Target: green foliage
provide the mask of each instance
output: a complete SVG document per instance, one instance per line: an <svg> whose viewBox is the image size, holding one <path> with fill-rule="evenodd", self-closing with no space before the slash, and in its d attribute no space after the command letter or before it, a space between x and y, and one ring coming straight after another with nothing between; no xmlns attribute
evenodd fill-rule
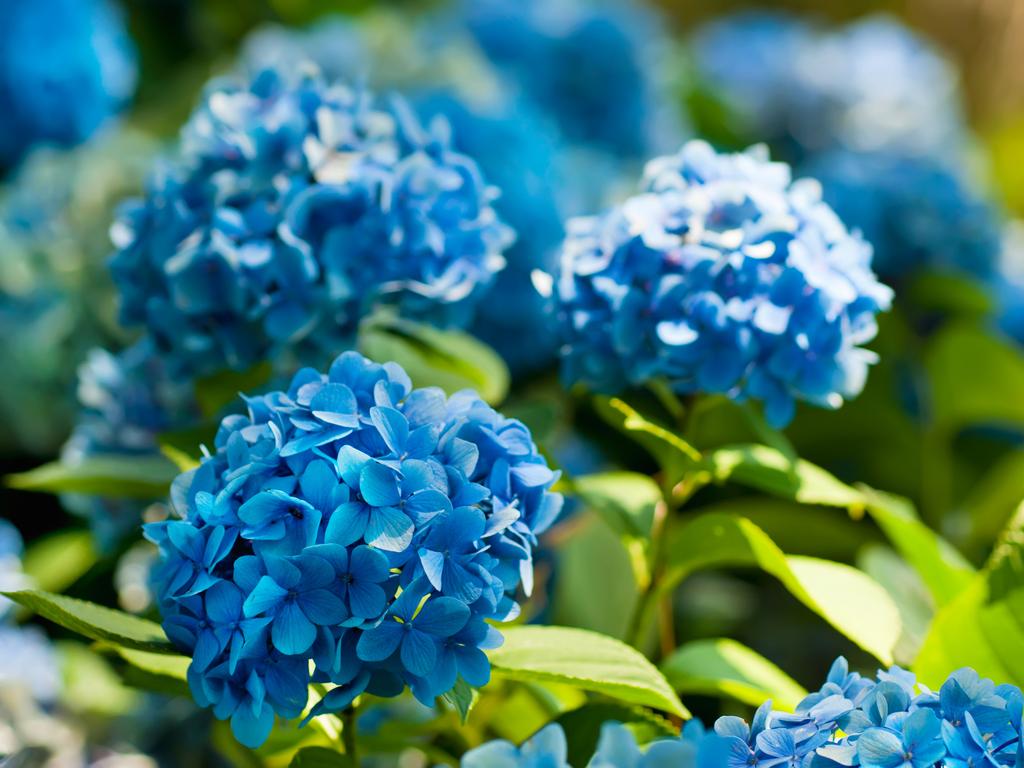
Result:
<svg viewBox="0 0 1024 768"><path fill-rule="evenodd" d="M7 597L44 618L91 639L110 643L127 648L158 653L175 654L173 646L168 642L162 629L158 624L126 613L74 598L35 590L24 590L2 593Z"/></svg>
<svg viewBox="0 0 1024 768"><path fill-rule="evenodd" d="M776 666L759 654L738 642L728 639L706 639L692 642L680 647L661 664L661 669L672 686L681 694L697 694L725 696L755 707L770 699L781 709L791 711L808 692Z"/></svg>
<svg viewBox="0 0 1024 768"><path fill-rule="evenodd" d="M250 369L243 371L226 370L210 376L202 378L196 382L195 389L196 402L204 419L218 419L226 407L240 404L240 393L253 394L260 391L270 381L273 371L269 362L265 361Z"/></svg>
<svg viewBox="0 0 1024 768"><path fill-rule="evenodd" d="M180 473L174 463L163 456L127 455L106 454L89 457L72 465L59 461L49 463L28 471L7 476L6 485L19 490L66 493L101 494L108 497L116 497L146 499L166 497L170 483Z"/></svg>
<svg viewBox="0 0 1024 768"><path fill-rule="evenodd" d="M641 653L618 640L589 631L564 627L521 626L504 629L505 643L489 653L494 675L521 681L541 681L563 683L629 703L647 706L684 718L690 715L661 673Z"/></svg>
<svg viewBox="0 0 1024 768"><path fill-rule="evenodd" d="M312 746L300 749L289 764L289 768L355 768L349 756L328 747Z"/></svg>
<svg viewBox="0 0 1024 768"><path fill-rule="evenodd" d="M96 564L98 557L91 534L84 530L65 530L50 534L35 541L28 547L22 561L22 569L33 585L43 591L60 593L72 585Z"/></svg>
<svg viewBox="0 0 1024 768"><path fill-rule="evenodd" d="M708 514L676 526L670 531L667 549L667 571L663 588L677 584L694 572L707 568L736 567L756 567L775 577L799 600L851 640L887 665L892 663L894 650L900 634L898 610L885 590L864 573L844 564L802 556L786 556L762 530L748 520L732 515Z"/></svg>
<svg viewBox="0 0 1024 768"><path fill-rule="evenodd" d="M451 329L443 330L397 317L391 312L381 311L363 321L359 329L358 348L362 353L373 360L397 362L403 367L417 387L438 386L450 394L466 388L476 390L487 403L496 404L502 402L508 394L510 376L503 359L488 346L466 333Z"/></svg>

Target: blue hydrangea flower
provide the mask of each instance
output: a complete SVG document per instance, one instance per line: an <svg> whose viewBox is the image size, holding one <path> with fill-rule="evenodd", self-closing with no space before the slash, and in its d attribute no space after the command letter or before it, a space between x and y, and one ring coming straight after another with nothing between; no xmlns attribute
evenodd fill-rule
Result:
<svg viewBox="0 0 1024 768"><path fill-rule="evenodd" d="M5 2L0 9L0 111L5 116L0 131L0 167L14 165L27 149L39 142L70 146L82 142L125 104L134 91L136 78L136 54L119 8L107 0L39 0L35 2Z"/></svg>
<svg viewBox="0 0 1024 768"><path fill-rule="evenodd" d="M766 141L789 159L801 159L823 149L846 149L852 151L894 151L922 155L958 150L966 131L956 71L940 51L897 20L886 16L869 17L831 31L815 28L802 19L781 13L760 12L739 14L714 21L697 30L691 40L695 84L727 109L726 128L744 139Z"/></svg>
<svg viewBox="0 0 1024 768"><path fill-rule="evenodd" d="M916 685L915 675L896 667L880 672L874 680L849 673L845 659L839 658L823 687L800 703L793 714L772 712L770 701L759 708L750 727L737 717L722 717L715 723L715 737L706 741L700 755L699 768L741 768L752 765L785 765L835 768L858 765L864 768L932 768L937 765L950 766L1013 765L1021 752L1021 715L1024 697L1014 685L996 685L968 668L953 672L937 693Z"/></svg>
<svg viewBox="0 0 1024 768"><path fill-rule="evenodd" d="M450 149L447 127L438 120L428 132L418 125L403 102L378 103L370 94L327 84L311 73L298 79L266 69L246 85L216 81L184 129L177 158L152 176L145 198L126 206L113 232L118 249L111 266L122 297L121 313L124 323L145 325L174 374L204 374L229 368L244 369L261 360L285 355L318 361L349 345L359 320L377 303L396 304L403 314L445 325L465 325L504 262L502 252L511 240L510 230L498 220L490 203L497 193L483 181L475 161Z"/></svg>
<svg viewBox="0 0 1024 768"><path fill-rule="evenodd" d="M988 280L996 270L1001 249L1002 223L998 208L958 173L939 160L894 153L855 153L839 151L819 155L800 169L822 183L825 199L851 228L859 229L875 250L874 268L881 276L896 278L923 271L951 272Z"/></svg>
<svg viewBox="0 0 1024 768"><path fill-rule="evenodd" d="M390 697L409 687L419 700L429 703L453 687L459 677L478 687L489 680L489 665L482 651L501 642L499 633L484 621L504 621L518 614L514 596L521 583L528 593L532 582L532 552L538 537L558 516L563 498L549 490L558 477L543 460L522 423L502 417L469 391L446 398L439 389L412 389L407 375L395 364L377 365L351 351L337 358L326 375L308 368L297 373L287 390L246 398L249 413L223 419L212 454L175 482L171 497L179 518L146 526L146 536L158 544L162 557L154 578L167 636L193 657L188 677L196 700L230 722L240 742L256 746L266 739L275 715L296 718L305 707L312 663L314 680L337 684L313 709L313 714L343 709L364 691Z"/></svg>
<svg viewBox="0 0 1024 768"><path fill-rule="evenodd" d="M146 339L115 355L101 349L93 349L79 370L78 396L80 407L77 423L62 452L62 462L73 465L93 457L108 455L160 456L158 438L161 433L193 424L198 416L191 383L170 378L165 367ZM78 494L64 494L61 500L69 510L84 517L89 523L100 546L107 549L115 546L140 525L144 510L162 499L115 498Z"/></svg>
<svg viewBox="0 0 1024 768"><path fill-rule="evenodd" d="M6 341L0 348L0 445L51 457L69 433L74 415L73 399L75 371L91 347L117 344L121 339L114 315L114 290L106 268L109 223L116 201L139 190L137 179L152 160L154 144L138 133L111 131L78 148L64 150L44 147L31 151L0 193L0 333Z"/></svg>
<svg viewBox="0 0 1024 768"><path fill-rule="evenodd" d="M568 142L597 146L612 153L640 158L657 148L658 134L668 119L660 113L664 85L657 80L667 46L664 21L639 4L583 3L576 0L515 2L508 0L465 2L465 13L469 29L484 52L508 81L506 86L556 121Z"/></svg>
<svg viewBox="0 0 1024 768"><path fill-rule="evenodd" d="M565 379L610 392L663 377L676 392L718 392L737 399L753 397L764 401L768 418L779 426L791 419L797 399L832 408L861 391L873 355L859 346L875 337L877 313L889 307L892 294L871 272L871 247L850 233L821 196L820 186L811 179L792 182L788 165L770 162L762 147L734 155L718 154L705 142L692 141L677 154L650 162L639 194L604 215L571 220L557 288L564 331L563 372Z"/></svg>

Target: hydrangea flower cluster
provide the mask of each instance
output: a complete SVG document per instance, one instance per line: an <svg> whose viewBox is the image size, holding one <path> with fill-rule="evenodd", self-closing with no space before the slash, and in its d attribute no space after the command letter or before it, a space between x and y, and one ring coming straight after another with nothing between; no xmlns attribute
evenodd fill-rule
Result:
<svg viewBox="0 0 1024 768"><path fill-rule="evenodd" d="M516 615L515 590L532 588L532 548L561 510L562 497L548 490L557 478L533 445L529 431L518 421L503 418L468 390L446 399L440 389L413 389L405 372L395 364L377 365L351 351L337 358L326 375L307 368L295 375L288 390L247 399L249 413L224 418L216 439L216 452L176 482L171 497L182 518L148 525L145 534L161 548L161 562L154 578L167 636L192 656L189 678L194 697L222 719L230 717L234 733L247 746L263 743L277 715L294 719L305 709L310 679L337 684L311 712L342 710L364 691L389 697L409 687L420 701L430 702L453 687L458 677L477 687L489 681L489 664L482 650L500 642L500 636L485 620L504 621Z"/></svg>
<svg viewBox="0 0 1024 768"><path fill-rule="evenodd" d="M122 107L134 92L136 77L136 54L120 11L110 0L37 0L33 2L6 2L0 5L0 112L5 116L0 129L0 168L16 164L26 150L39 142L70 146L82 142Z"/></svg>
<svg viewBox="0 0 1024 768"><path fill-rule="evenodd" d="M509 82L506 87L535 104L539 111L554 118L568 142L593 145L621 156L644 157L652 150L652 141L657 141L659 130L671 120L660 108L663 84L657 80L662 56L668 45L662 32L666 23L640 4L584 3L577 0L531 0L525 3L508 0L477 1L464 3L469 29L480 47Z"/></svg>
<svg viewBox="0 0 1024 768"><path fill-rule="evenodd" d="M154 144L142 135L126 131L109 131L80 147L66 150L44 147L31 151L0 193L0 334L6 340L0 348L0 445L51 456L69 433L74 414L73 398L75 370L92 346L108 346L120 340L113 309L114 291L105 263L109 246L108 227L116 201L139 190L136 180L152 162Z"/></svg>
<svg viewBox="0 0 1024 768"><path fill-rule="evenodd" d="M869 17L832 31L816 29L797 16L760 12L739 14L712 22L697 31L691 40L695 81L715 103L723 103L729 115L725 126L748 140L764 140L793 161L824 149L846 149L852 151L896 151L915 155L941 153L960 146L965 130L956 71L940 51L897 20L884 16Z"/></svg>
<svg viewBox="0 0 1024 768"><path fill-rule="evenodd" d="M645 750L641 750L632 731L620 723L608 722L602 725L596 751L585 768L696 768L697 754L708 735L699 721L693 720L685 726L679 738L656 740ZM504 740L490 742L465 754L460 762L461 768L572 768L568 762L568 746L564 731L560 725L554 724L545 727L519 748Z"/></svg>
<svg viewBox="0 0 1024 768"><path fill-rule="evenodd" d="M740 154L718 154L706 142L688 142L679 153L649 163L640 193L604 215L571 220L557 288L566 342L563 352L564 378L610 392L663 377L676 392L720 392L737 399L752 397L764 401L769 421L782 426L792 417L797 399L833 408L861 390L873 354L859 346L875 337L877 312L888 308L893 293L871 271L871 247L849 231L821 198L820 186L811 179L792 182L788 165L769 161L762 146Z"/></svg>
<svg viewBox="0 0 1024 768"><path fill-rule="evenodd" d="M77 424L62 452L62 462L72 466L90 458L104 455L160 457L158 437L161 433L190 425L198 420L198 410L190 383L171 379L148 339L144 339L115 355L101 349L92 350L80 368L78 388L80 411ZM123 541L126 535L137 531L145 510L162 499L116 498L78 494L64 494L61 499L67 509L85 518L89 523L100 546L109 549Z"/></svg>
<svg viewBox="0 0 1024 768"><path fill-rule="evenodd" d="M875 249L874 269L884 277L897 278L926 269L957 273L988 281L997 269L1001 249L1002 219L994 204L985 198L955 171L936 159L883 152L863 153L836 151L817 156L801 169L822 183L825 198L849 226L858 228Z"/></svg>
<svg viewBox="0 0 1024 768"><path fill-rule="evenodd" d="M773 712L769 701L759 707L750 724L731 716L719 718L710 732L697 721L688 722L680 738L655 741L642 751L630 730L618 723L605 723L590 768L747 768L751 766L791 766L795 768L976 768L1020 765L1024 758L1024 742L1021 737L1023 697L1016 685L997 685L967 668L952 673L937 693L917 684L913 674L896 666L880 672L874 680L850 672L846 660L840 656L833 665L822 688L804 699L793 713ZM565 736L560 725L550 725L520 748L503 741L492 742L465 754L461 768L569 768Z"/></svg>
<svg viewBox="0 0 1024 768"><path fill-rule="evenodd" d="M227 80L213 83L183 131L178 157L151 177L145 198L126 206L112 233L118 248L111 266L122 295L122 321L146 326L175 375L242 369L285 352L318 361L350 343L358 321L378 302L396 304L404 315L447 325L464 325L504 262L502 252L512 239L510 230L498 220L491 203L497 192L483 181L475 161L450 149L446 126L439 120L426 132L400 100L380 105L370 94L328 84L313 73L298 77L265 69L244 86Z"/></svg>

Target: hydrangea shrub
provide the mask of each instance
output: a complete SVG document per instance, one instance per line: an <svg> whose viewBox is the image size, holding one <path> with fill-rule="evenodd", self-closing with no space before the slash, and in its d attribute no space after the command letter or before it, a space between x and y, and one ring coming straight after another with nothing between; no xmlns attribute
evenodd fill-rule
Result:
<svg viewBox="0 0 1024 768"><path fill-rule="evenodd" d="M797 399L832 408L861 390L873 354L861 346L876 335L876 314L889 307L893 293L871 271L871 246L850 232L821 197L821 187L812 180L792 181L788 165L770 161L762 147L739 154L718 154L705 142L692 141L677 154L652 160L646 170L640 193L605 214L570 220L557 287L564 333L563 368L564 378L608 393L663 378L677 392L712 392L764 401L769 420L780 425L791 419Z"/></svg>
<svg viewBox="0 0 1024 768"><path fill-rule="evenodd" d="M562 498L549 490L558 477L540 456L523 424L501 416L468 390L446 398L438 389L413 389L400 366L378 365L352 352L339 356L326 374L303 368L287 390L247 399L248 413L223 419L213 452L175 484L173 500L181 518L147 526L147 536L161 548L157 590L167 636L193 657L188 676L196 700L230 722L240 741L251 746L265 741L276 715L294 719L305 709L310 680L337 684L312 712L341 710L364 691L391 697L408 687L419 700L430 703L462 679L475 687L487 683L490 666L482 650L500 642L500 634L487 622L508 620L517 614L516 589L532 587L532 547L561 510Z"/></svg>
<svg viewBox="0 0 1024 768"><path fill-rule="evenodd" d="M504 261L502 253L513 237L490 205L497 192L484 182L475 161L450 149L446 126L439 120L424 130L401 100L378 100L369 93L326 83L313 73L298 77L265 69L246 84L229 81L214 82L183 131L177 156L151 176L145 197L125 206L112 234L118 248L111 265L121 293L123 322L145 327L174 374L202 375L229 368L242 370L268 358L309 359L320 364L351 343L358 321L377 303L395 304L404 315L445 325L465 325Z"/></svg>

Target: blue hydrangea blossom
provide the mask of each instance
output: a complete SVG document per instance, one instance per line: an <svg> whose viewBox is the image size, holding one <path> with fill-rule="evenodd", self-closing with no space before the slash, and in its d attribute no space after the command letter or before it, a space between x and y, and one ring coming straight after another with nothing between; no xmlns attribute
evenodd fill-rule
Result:
<svg viewBox="0 0 1024 768"><path fill-rule="evenodd" d="M830 149L897 152L917 156L959 152L966 132L961 94L955 68L939 50L896 19L885 16L870 16L834 30L820 29L793 15L760 11L742 13L713 21L698 29L690 40L694 82L728 110L726 129L750 140L766 141L792 161Z"/></svg>
<svg viewBox="0 0 1024 768"><path fill-rule="evenodd" d="M705 730L699 721L688 722L678 739L659 739L642 748L629 728L613 721L603 725L596 751L586 768L746 768L752 766L806 768L937 768L976 768L1020 765L1024 758L1024 743L1021 738L1023 697L1016 685L997 685L967 668L952 673L937 693L917 684L913 674L895 666L871 679L850 671L842 656L833 665L822 688L806 697L792 713L774 712L770 700L758 708L750 723L732 715L718 718L713 730ZM461 768L568 768L566 737L560 725L549 725L519 748L506 741L490 742L465 754Z"/></svg>
<svg viewBox="0 0 1024 768"><path fill-rule="evenodd" d="M638 4L584 3L573 0L514 2L504 0L465 2L465 12L469 30L486 55L506 78L507 87L554 119L569 142L590 145L615 154L641 158L658 148L659 140L673 120L662 109L665 84L657 80L669 45L662 31L666 22Z"/></svg>
<svg viewBox="0 0 1024 768"><path fill-rule="evenodd" d="M230 368L239 369L284 355L321 363L350 344L358 322L377 302L397 305L403 314L445 325L465 325L504 261L502 253L513 237L490 205L497 192L483 181L475 161L450 149L447 128L440 120L424 131L401 100L380 103L369 94L327 84L312 73L298 78L266 69L244 86L231 81L214 82L183 131L178 157L151 177L145 198L126 206L113 232L118 249L111 266L122 295L122 321L145 326L174 373L203 374Z"/></svg>
<svg viewBox="0 0 1024 768"><path fill-rule="evenodd" d="M571 220L557 288L564 331L563 370L565 379L609 392L661 378L678 392L711 392L764 401L769 420L783 426L792 416L797 399L832 408L861 391L873 354L860 346L875 337L877 313L889 307L893 293L871 271L871 247L849 231L821 198L821 187L811 179L792 182L788 165L769 161L763 147L732 155L718 154L705 142L692 141L676 154L649 163L640 193L604 215Z"/></svg>
<svg viewBox="0 0 1024 768"><path fill-rule="evenodd" d="M30 2L4 2L0 7L0 112L5 116L0 129L0 167L14 165L29 148L41 142L67 146L79 144L90 136L125 104L134 91L136 79L136 53L119 8L108 0L34 0Z"/></svg>
<svg viewBox="0 0 1024 768"><path fill-rule="evenodd" d="M947 166L942 160L883 152L865 153L837 151L820 154L800 169L822 182L825 199L851 228L857 228L873 246L875 252L874 267L881 276L896 278L926 270L957 273L985 280L991 279L997 267L1001 248L1002 218L995 204L986 198L959 172Z"/></svg>
<svg viewBox="0 0 1024 768"><path fill-rule="evenodd" d="M161 563L156 572L157 593L167 635L193 658L188 677L196 700L230 722L240 741L253 746L265 741L276 715L295 718L305 709L312 661L314 680L336 684L312 712L341 710L364 691L391 697L408 687L427 704L453 687L459 677L477 687L489 681L489 664L482 650L500 643L500 634L485 621L503 621L516 616L515 590L532 586L532 551L538 536L557 518L563 498L549 490L556 479L521 423L502 417L469 391L446 398L439 389L412 389L407 375L395 364L377 365L350 351L337 359L326 375L309 368L298 372L287 390L247 399L248 413L223 419L213 453L175 483L171 497L181 518L148 525L145 534L161 548Z"/></svg>

